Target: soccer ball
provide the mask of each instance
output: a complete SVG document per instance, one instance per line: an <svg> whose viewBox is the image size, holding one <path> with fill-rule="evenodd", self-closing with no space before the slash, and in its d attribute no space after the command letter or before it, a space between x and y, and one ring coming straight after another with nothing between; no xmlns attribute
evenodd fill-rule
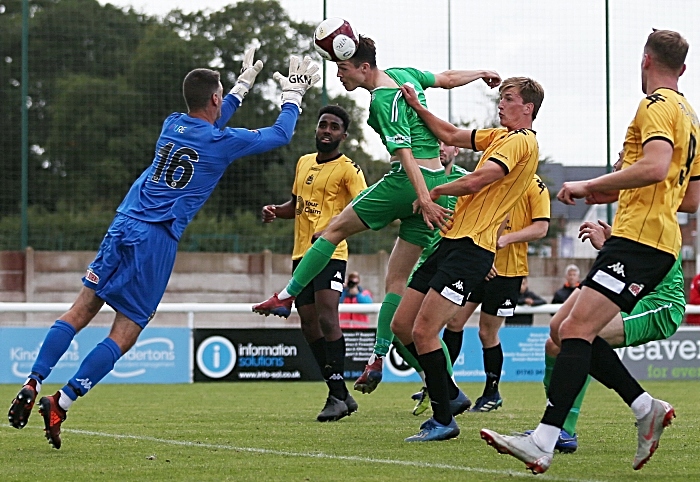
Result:
<svg viewBox="0 0 700 482"><path fill-rule="evenodd" d="M349 22L341 18L334 17L324 20L316 29L314 35L314 46L323 59L336 62L347 60L353 56L359 43L358 36L354 29Z"/></svg>

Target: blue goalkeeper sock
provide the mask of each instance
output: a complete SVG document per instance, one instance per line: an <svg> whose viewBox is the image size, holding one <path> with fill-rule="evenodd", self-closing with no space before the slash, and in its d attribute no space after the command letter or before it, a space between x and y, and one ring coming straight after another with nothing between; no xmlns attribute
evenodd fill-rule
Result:
<svg viewBox="0 0 700 482"><path fill-rule="evenodd" d="M121 350L117 344L110 338L106 338L95 347L85 358L74 376L62 390L71 400L75 401L78 396L83 396L109 373L122 355Z"/></svg>
<svg viewBox="0 0 700 482"><path fill-rule="evenodd" d="M57 320L51 327L46 335L37 357L32 367L30 377L40 382L47 378L60 359L67 350L76 334L76 331L72 325L62 320Z"/></svg>

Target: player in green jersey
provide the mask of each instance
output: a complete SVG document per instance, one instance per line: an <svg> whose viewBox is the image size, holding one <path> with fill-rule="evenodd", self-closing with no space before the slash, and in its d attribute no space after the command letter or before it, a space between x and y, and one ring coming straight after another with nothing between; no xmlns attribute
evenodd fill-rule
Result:
<svg viewBox="0 0 700 482"><path fill-rule="evenodd" d="M423 386L420 391L412 395L412 399L417 401L412 413L417 416L426 411L430 404L425 385L425 378L423 370L415 356L392 335L390 326L383 327L377 326L377 339L386 338L388 332L393 338L394 346L405 362L415 370L423 381ZM466 175L470 172L453 162L459 153L459 147L447 145L440 140L440 161L444 168L448 183ZM413 274L436 249L441 236L439 231L435 230L433 240L429 247L424 249L409 278L409 283ZM466 397L455 407L455 411L466 410L471 406L471 400ZM458 198L454 196L447 196L447 208L453 210ZM449 361L449 354L443 342L443 347L448 363L448 373L453 376L452 365ZM375 353L377 357L382 356L377 351L377 345L375 345Z"/></svg>
<svg viewBox="0 0 700 482"><path fill-rule="evenodd" d="M285 289L264 302L254 306L253 311L266 315L289 316L294 298L303 288L327 263L338 243L352 235L369 229L379 230L395 220L401 220L399 236L390 256L385 285L386 294L379 313L378 326L389 326L406 286L407 279L424 248L430 246L437 229L446 230L450 214L444 197L434 203L429 196L430 189L446 182L445 172L440 163L438 141L411 107L407 106L399 87L409 82L418 93L421 102L425 104L424 89L430 87L449 89L467 84L481 78L491 87L499 86L501 79L496 72L453 70L435 74L410 68L379 69L376 64L376 51L374 42L369 38L360 35L359 46L352 58L338 63L338 77L347 91L364 88L372 94L368 123L380 136L392 159L392 170L379 181L364 191L340 214L332 220L328 227L305 255ZM389 334L378 336L376 352L384 355L372 357L356 388L369 394L381 379L383 357L388 351L393 335Z"/></svg>

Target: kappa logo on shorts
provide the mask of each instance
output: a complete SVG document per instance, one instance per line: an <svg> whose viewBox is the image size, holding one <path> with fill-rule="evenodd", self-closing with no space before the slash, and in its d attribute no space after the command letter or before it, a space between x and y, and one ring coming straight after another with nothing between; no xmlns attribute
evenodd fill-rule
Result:
<svg viewBox="0 0 700 482"><path fill-rule="evenodd" d="M514 308L498 308L496 316L501 317L510 317L514 315Z"/></svg>
<svg viewBox="0 0 700 482"><path fill-rule="evenodd" d="M592 278L592 282L593 281L615 293L619 295L623 290L626 284L622 281L617 279L608 273L601 270L598 270Z"/></svg>
<svg viewBox="0 0 700 482"><path fill-rule="evenodd" d="M452 284L450 288L450 286L445 286L441 292L442 296L455 304L462 305L463 301L465 297L463 293L463 280L458 280Z"/></svg>
<svg viewBox="0 0 700 482"><path fill-rule="evenodd" d="M512 301L510 299L506 299L503 304L503 306L508 307L513 305Z"/></svg>
<svg viewBox="0 0 700 482"><path fill-rule="evenodd" d="M624 265L620 262L616 263L607 267L609 269L610 269L617 274L623 277L625 277L624 269Z"/></svg>
<svg viewBox="0 0 700 482"><path fill-rule="evenodd" d="M330 283L331 287L332 290L337 291L342 293L343 289L343 276L342 276L340 271L336 271L336 272Z"/></svg>
<svg viewBox="0 0 700 482"><path fill-rule="evenodd" d="M629 290L635 297L639 295L639 294L644 288L644 284L638 284L634 283L629 286Z"/></svg>
<svg viewBox="0 0 700 482"><path fill-rule="evenodd" d="M99 277L92 269L88 268L88 269L85 276L86 280L92 283L97 284L99 283Z"/></svg>

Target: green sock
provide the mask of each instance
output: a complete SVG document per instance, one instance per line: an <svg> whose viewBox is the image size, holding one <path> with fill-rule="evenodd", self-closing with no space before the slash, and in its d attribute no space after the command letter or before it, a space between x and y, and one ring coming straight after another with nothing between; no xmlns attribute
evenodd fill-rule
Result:
<svg viewBox="0 0 700 482"><path fill-rule="evenodd" d="M585 393L592 377L588 376L584 385L575 400L570 412L569 412L562 428L569 434L573 436L576 432L576 427ZM548 392L551 377L556 358L545 354L545 373L544 380L545 392Z"/></svg>
<svg viewBox="0 0 700 482"><path fill-rule="evenodd" d="M446 365L448 373L452 378L453 376L453 367L451 362L450 355L448 349L446 345L442 339L440 339L441 345L446 358Z"/></svg>
<svg viewBox="0 0 700 482"><path fill-rule="evenodd" d="M380 356L384 356L388 353L390 346L394 339L393 333L391 330L391 322L401 300L401 296L394 293L387 293L382 302L378 316L376 338L374 353Z"/></svg>
<svg viewBox="0 0 700 482"><path fill-rule="evenodd" d="M567 417L562 428L569 434L573 436L576 432L576 427L580 412L580 409L587 389L592 377L588 376L584 385L581 390L577 396Z"/></svg>
<svg viewBox="0 0 700 482"><path fill-rule="evenodd" d="M422 372L423 370L419 362L407 348L402 344L398 338L395 338L393 342L397 352L399 353L406 363L410 366L418 373ZM448 372L451 378L453 375L453 368L449 358L446 345L441 341L442 348L447 360L446 366Z"/></svg>
<svg viewBox="0 0 700 482"><path fill-rule="evenodd" d="M293 296L297 296L303 289L308 284L326 267L337 246L322 237L320 237L304 255L301 261L294 272L292 278L289 282L286 288L287 293Z"/></svg>
<svg viewBox="0 0 700 482"><path fill-rule="evenodd" d="M413 368L417 372L421 372L422 368L418 361L402 343L396 337L393 342L394 346L396 350L401 356L407 364Z"/></svg>
<svg viewBox="0 0 700 482"><path fill-rule="evenodd" d="M543 381L545 392L545 396L548 392L552 373L554 365L556 361L556 357L545 354L545 369Z"/></svg>

